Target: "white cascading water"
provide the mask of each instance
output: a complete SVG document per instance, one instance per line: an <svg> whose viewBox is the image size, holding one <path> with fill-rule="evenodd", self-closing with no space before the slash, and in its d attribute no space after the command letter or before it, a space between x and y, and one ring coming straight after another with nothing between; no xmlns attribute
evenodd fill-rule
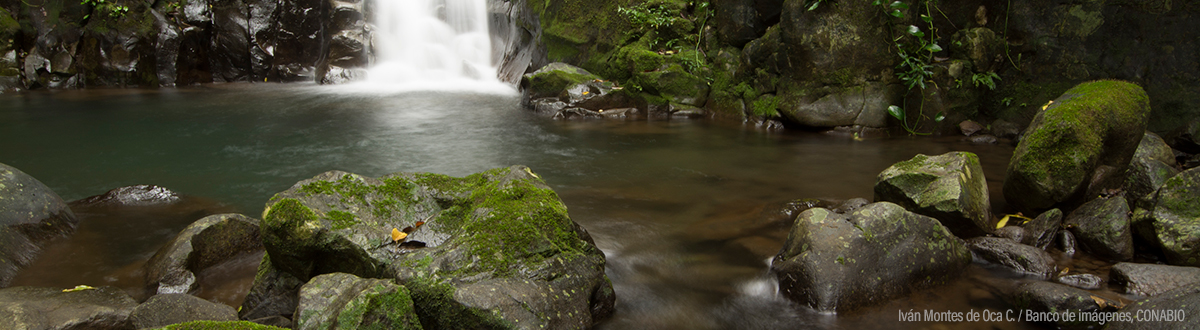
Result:
<svg viewBox="0 0 1200 330"><path fill-rule="evenodd" d="M376 65L368 70L367 78L363 85L386 90L451 90L490 91L512 93L513 88L497 79L497 70L491 60L491 50L486 0L376 0L374 13Z"/></svg>

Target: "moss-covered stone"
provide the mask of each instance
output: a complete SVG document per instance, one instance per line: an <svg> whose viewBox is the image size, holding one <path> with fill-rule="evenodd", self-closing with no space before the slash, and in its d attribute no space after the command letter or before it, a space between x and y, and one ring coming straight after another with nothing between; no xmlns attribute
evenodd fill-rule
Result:
<svg viewBox="0 0 1200 330"><path fill-rule="evenodd" d="M1146 132L1139 144L1131 161L1126 182L1126 189L1132 206L1147 208L1153 208L1153 195L1165 181L1179 173L1173 151L1157 134Z"/></svg>
<svg viewBox="0 0 1200 330"><path fill-rule="evenodd" d="M1105 187L1091 187L1090 182L1096 169L1102 166L1111 167L1116 174L1123 175L1144 132L1150 110L1147 97L1142 88L1131 83L1118 81L1096 81L1078 85L1050 103L1034 119L1014 153L1008 168L1003 190L1008 203L1020 210L1030 213L1050 208L1060 203L1079 205L1086 190Z"/></svg>
<svg viewBox="0 0 1200 330"><path fill-rule="evenodd" d="M345 273L332 273L315 277L303 286L300 291L296 317L297 330L358 329L422 329L413 307L413 302L406 288L395 284L392 280L374 279L365 279Z"/></svg>
<svg viewBox="0 0 1200 330"><path fill-rule="evenodd" d="M1066 217L1064 223L1072 232L1079 243L1095 256L1111 260L1124 261L1131 259L1134 251L1133 238L1129 214L1131 209L1125 199L1119 196L1097 198L1082 205Z"/></svg>
<svg viewBox="0 0 1200 330"><path fill-rule="evenodd" d="M1177 175L1166 181L1158 191L1156 197L1156 203L1153 210L1153 227L1156 240L1166 256L1169 263L1176 265L1200 266L1200 168L1192 168Z"/></svg>
<svg viewBox="0 0 1200 330"><path fill-rule="evenodd" d="M191 321L193 322L179 323L155 329L157 330L286 330L285 328L263 325L247 321Z"/></svg>
<svg viewBox="0 0 1200 330"><path fill-rule="evenodd" d="M547 65L533 73L523 76L521 86L524 92L528 95L527 98L533 99L545 97L557 97L565 93L566 89L570 87L592 81L600 78L600 77L580 68L563 63L556 62Z"/></svg>
<svg viewBox="0 0 1200 330"><path fill-rule="evenodd" d="M934 156L918 155L909 160L897 163L886 169L878 175L874 189L876 201L886 201L898 204L913 212L935 218L960 237L972 237L990 233L995 228L994 221L991 216L989 194L982 168L976 155L968 152L951 152L946 154Z"/></svg>
<svg viewBox="0 0 1200 330"><path fill-rule="evenodd" d="M673 102L696 106L703 105L706 101L709 89L707 83L701 78L688 72L681 66L677 64L673 64L664 69L646 72L635 73L636 80L645 91L659 95Z"/></svg>

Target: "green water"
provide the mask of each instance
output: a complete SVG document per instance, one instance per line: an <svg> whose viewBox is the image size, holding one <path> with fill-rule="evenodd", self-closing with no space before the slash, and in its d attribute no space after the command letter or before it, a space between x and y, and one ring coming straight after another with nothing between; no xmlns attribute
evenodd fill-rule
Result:
<svg viewBox="0 0 1200 330"><path fill-rule="evenodd" d="M763 280L768 256L781 246L787 228L757 233L741 242L696 240L688 231L697 222L745 219L765 205L800 198L871 198L875 175L890 165L919 153L938 154L961 149L979 154L995 200L1012 145L972 145L956 137L926 138L899 137L861 140L810 132L764 132L741 124L699 120L645 121L559 121L533 116L520 108L515 95L427 92L395 94L348 93L312 85L228 84L185 89L73 91L0 95L0 161L33 175L70 201L122 186L151 183L206 200L205 210L242 212L257 217L272 194L321 172L334 169L374 176L400 171L426 171L460 176L491 168L520 164L529 166L558 191L576 221L588 229L608 258L608 271L618 295L617 315L599 326L604 329L840 328L919 329L937 324L897 322L897 309L970 310L1008 308L980 284L994 275L974 265L968 277L946 289L933 290L862 312L836 316L817 314L775 296L769 281ZM78 237L48 249L48 257L88 262L53 262L41 260L15 284L69 287L80 284L138 287L138 267L197 211L191 210L164 215L84 214ZM236 305L248 284L256 261L251 258L209 278L204 296ZM1017 323L945 323L953 329L1023 329L1032 325ZM106 230L144 239L111 239ZM70 256L80 250L90 251L88 256Z"/></svg>

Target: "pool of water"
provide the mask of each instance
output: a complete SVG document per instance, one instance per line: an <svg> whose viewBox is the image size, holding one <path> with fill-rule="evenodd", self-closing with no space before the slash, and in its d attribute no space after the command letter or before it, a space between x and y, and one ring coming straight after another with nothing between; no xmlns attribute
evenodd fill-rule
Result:
<svg viewBox="0 0 1200 330"><path fill-rule="evenodd" d="M1003 208L999 190L1012 148L1011 144L973 145L957 137L892 137L860 140L811 132L766 132L736 123L701 120L643 121L555 121L522 111L515 95L453 92L357 93L314 85L226 84L184 89L67 91L0 95L0 161L38 178L69 201L134 184L156 184L199 199L192 208L115 212L96 210L81 212L81 228L72 238L54 242L38 262L13 284L69 287L79 284L120 286L137 293L141 264L176 232L204 214L235 211L257 217L270 196L316 174L336 169L375 177L398 171L424 171L460 176L492 168L520 164L529 166L558 192L575 220L588 229L608 258L607 270L618 296L617 312L600 329L1027 329L1039 326L1025 323L899 323L897 311L1011 309L989 290L996 281L1012 281L985 267L973 266L963 280L880 306L842 315L819 314L779 298L766 274L768 257L778 251L787 233L787 226L772 226L744 234L736 228L768 206L798 198L871 198L876 175L888 166L920 153L933 155L958 150L978 153L998 208ZM208 284L200 295L236 306L252 280L256 255L201 275ZM731 237L696 236L695 227L700 224L730 225Z"/></svg>

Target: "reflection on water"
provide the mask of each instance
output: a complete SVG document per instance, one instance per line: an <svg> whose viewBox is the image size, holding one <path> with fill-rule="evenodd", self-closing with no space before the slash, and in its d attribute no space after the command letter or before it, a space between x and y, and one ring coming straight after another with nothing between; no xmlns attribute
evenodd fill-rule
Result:
<svg viewBox="0 0 1200 330"><path fill-rule="evenodd" d="M575 220L588 229L608 258L607 271L619 296L616 316L599 327L606 329L917 329L940 325L928 323L898 324L897 310L1009 308L992 294L987 283L996 276L978 265L950 288L922 292L886 305L846 315L826 315L796 306L777 295L764 261L782 246L788 224L779 223L745 231L740 227L767 207L799 198L871 198L875 176L889 165L919 153L939 154L958 149L978 153L997 204L1002 176L1013 147L1007 145L972 145L955 138L899 137L861 141L806 132L768 133L730 124L701 121L555 121L530 115L518 107L516 96L429 92L384 95L340 94L314 85L229 84L154 92L75 91L0 95L0 140L21 142L0 144L0 160L38 178L68 200L98 194L112 188L135 184L157 184L185 194L212 198L242 213L258 217L267 198L299 181L333 168L373 176L400 171L426 171L460 176L491 168L520 164L529 166L557 190ZM96 280L90 273L118 274L145 259L185 223L132 214L123 221L137 224L136 238L81 240L70 244L139 244L136 248L106 250L76 245L69 248L99 254L83 257L96 263L56 263L51 268L64 275L37 285L70 286ZM200 275L219 283L204 294L235 305L251 279L232 275L243 271L220 271ZM1034 326L1021 323L946 323L952 329L1026 329ZM719 234L727 221L730 237L700 237L690 228L704 222ZM89 218L75 237L108 234L89 233L112 224ZM251 269L257 256L247 256L229 268Z"/></svg>

